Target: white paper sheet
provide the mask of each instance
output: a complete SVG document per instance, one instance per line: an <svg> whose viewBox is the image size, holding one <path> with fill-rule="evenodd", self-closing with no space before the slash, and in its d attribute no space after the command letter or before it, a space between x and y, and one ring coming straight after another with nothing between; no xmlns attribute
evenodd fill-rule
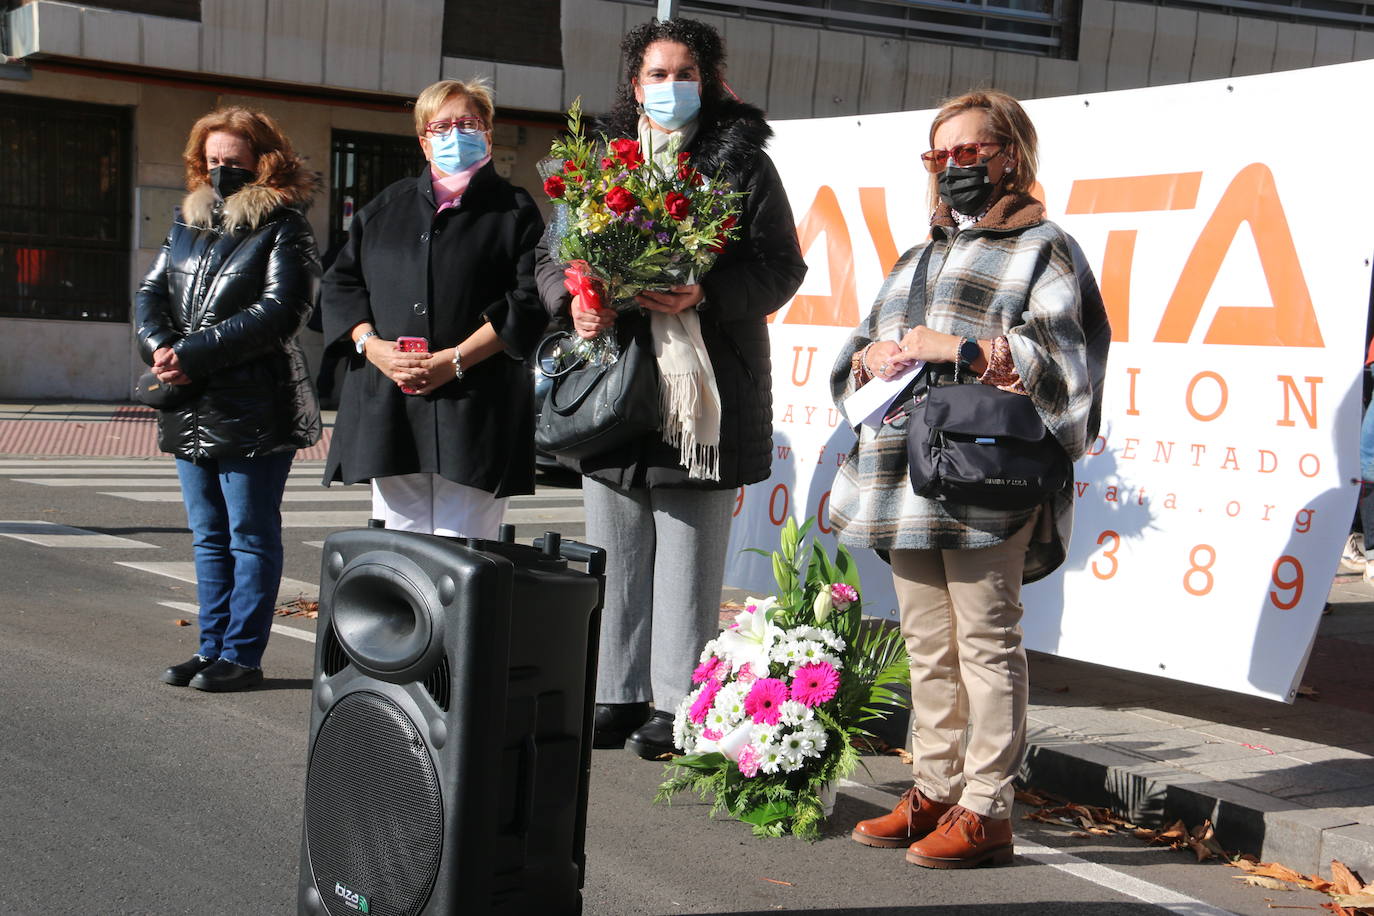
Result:
<svg viewBox="0 0 1374 916"><path fill-rule="evenodd" d="M925 366L924 361L918 361L891 379L873 378L848 397L843 403L843 409L851 426L865 425L877 430L890 406L896 398Z"/></svg>

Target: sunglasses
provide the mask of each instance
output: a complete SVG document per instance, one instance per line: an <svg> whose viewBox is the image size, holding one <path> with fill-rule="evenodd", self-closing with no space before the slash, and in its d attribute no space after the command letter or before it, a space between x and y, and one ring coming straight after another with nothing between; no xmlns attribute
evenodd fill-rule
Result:
<svg viewBox="0 0 1374 916"><path fill-rule="evenodd" d="M481 132L487 128L485 122L479 118L466 117L453 120L438 120L430 122L425 126L425 135L440 137L445 136L455 129L461 134L473 134Z"/></svg>
<svg viewBox="0 0 1374 916"><path fill-rule="evenodd" d="M929 172L936 173L943 170L952 158L957 167L967 167L990 160L998 153L983 156L984 149L991 147L1001 148L1003 144L994 142L974 142L961 144L948 149L933 149L921 154L921 158Z"/></svg>
<svg viewBox="0 0 1374 916"><path fill-rule="evenodd" d="M546 337L538 346L535 355L535 362L538 369L545 377L556 378L582 367L586 361L579 343L579 338L567 332L556 332Z"/></svg>

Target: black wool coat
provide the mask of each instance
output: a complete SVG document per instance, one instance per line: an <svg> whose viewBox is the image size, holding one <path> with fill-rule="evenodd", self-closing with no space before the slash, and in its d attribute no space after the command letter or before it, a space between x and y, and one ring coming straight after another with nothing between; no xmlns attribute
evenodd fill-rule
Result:
<svg viewBox="0 0 1374 916"><path fill-rule="evenodd" d="M350 355L323 481L349 483L411 473L432 473L454 482L503 496L534 492L532 372L523 361L538 343L549 318L538 297L535 276L535 247L543 231L543 221L530 195L499 177L490 162L474 175L458 206L437 214L429 170L391 185L354 217L347 241L324 279L322 303L325 342L341 339L359 322L370 322L385 341L404 336L426 337L432 352L456 345L489 321L508 349L464 369L464 376L424 396L407 395L361 355Z"/></svg>
<svg viewBox="0 0 1374 916"><path fill-rule="evenodd" d="M207 184L188 193L154 264L137 291L135 301L138 346L143 361L151 366L154 350L171 346L198 395L177 408L158 411L160 449L192 462L218 458L252 458L313 445L322 435L318 405L298 336L311 310L319 280L319 265L312 230L299 208L309 203L309 180L284 191L259 184L248 185L221 203Z"/></svg>
<svg viewBox="0 0 1374 916"><path fill-rule="evenodd" d="M655 434L647 435L619 449L578 462L565 462L582 473L617 487L672 487L702 489L732 489L768 478L772 457L772 369L767 317L794 296L806 273L792 212L776 168L763 150L772 134L759 108L729 99L702 114L697 134L687 148L693 166L702 173L726 180L735 190L744 191L739 239L731 242L701 281L706 299L699 313L703 338L722 401L719 481L689 479L676 450ZM553 314L566 314L571 300L562 285L563 269L541 242L539 285L546 305ZM637 136L638 116L628 110L598 125L598 130L609 139Z"/></svg>

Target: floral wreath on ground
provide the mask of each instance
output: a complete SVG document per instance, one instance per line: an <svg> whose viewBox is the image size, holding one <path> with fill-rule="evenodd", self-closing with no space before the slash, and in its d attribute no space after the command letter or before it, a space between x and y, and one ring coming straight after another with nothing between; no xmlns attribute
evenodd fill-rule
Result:
<svg viewBox="0 0 1374 916"><path fill-rule="evenodd" d="M753 825L754 835L817 838L825 813L822 792L853 772L860 760L854 740L873 736L863 725L908 705L891 687L907 682L910 667L899 631L862 616L859 578L853 558L841 544L833 559L814 541L809 552L801 548L811 522L800 527L790 518L781 533L781 550L771 554L777 595L748 599L744 609L703 650L692 681L697 685L676 710L674 741L686 753L670 762L654 801L668 802L681 791L694 790L703 799L713 795L712 816L724 813Z"/></svg>

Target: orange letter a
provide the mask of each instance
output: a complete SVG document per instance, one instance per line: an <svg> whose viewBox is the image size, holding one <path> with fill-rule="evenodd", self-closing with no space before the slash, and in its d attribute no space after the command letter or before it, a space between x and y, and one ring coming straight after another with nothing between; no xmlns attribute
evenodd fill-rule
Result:
<svg viewBox="0 0 1374 916"><path fill-rule="evenodd" d="M1323 347L1323 339L1272 174L1264 164L1254 163L1241 170L1228 187L1189 256L1163 316L1155 342L1188 342L1205 300L1242 222L1249 222L1272 301L1271 307L1219 307L1203 342L1211 344L1306 347Z"/></svg>
<svg viewBox="0 0 1374 916"><path fill-rule="evenodd" d="M818 190L812 205L797 227L800 245L803 255L821 233L825 234L829 276L832 289L830 295L800 294L795 296L783 319L784 323L795 324L828 325L852 328L858 324L857 294L850 235L835 193L831 187L822 185Z"/></svg>

